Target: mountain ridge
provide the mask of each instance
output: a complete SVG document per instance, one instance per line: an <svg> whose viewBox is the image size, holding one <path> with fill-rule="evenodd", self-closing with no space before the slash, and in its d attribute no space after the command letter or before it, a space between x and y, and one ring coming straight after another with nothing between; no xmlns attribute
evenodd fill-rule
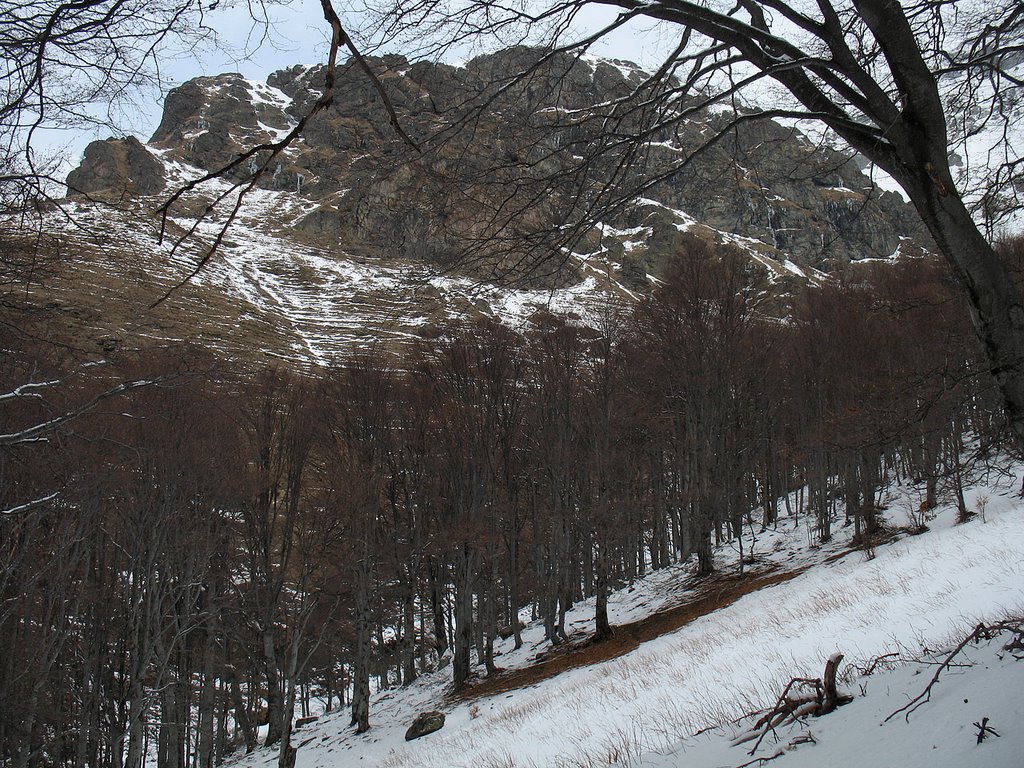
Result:
<svg viewBox="0 0 1024 768"><path fill-rule="evenodd" d="M262 84L233 73L191 80L168 93L162 121L147 145L133 138L94 142L67 181L74 204L110 231L131 231L121 243L141 254L151 283L169 291L186 277L212 243L222 240L217 257L177 293L216 290L219 297L198 304L237 303L237 310L211 314L199 339L230 335L232 312L291 329L280 339L256 345L256 352L326 364L349 348L383 339L428 338L459 319L484 313L515 325L537 312L566 311L580 323L610 303L628 303L668 269L676 253L701 240L744 250L768 289L784 295L788 287L816 280L853 259L881 259L918 252L925 241L913 212L896 194L878 190L849 157L814 145L794 129L766 121L737 136L730 147L703 153L686 178L670 176L598 221L583 220L568 252L561 238L585 196L593 194L607 158L595 152L585 176L572 176L573 163L602 137L588 119L562 118L588 110L598 98L625 100L644 86L644 72L630 63L561 56L518 81L509 74L530 69L539 52L518 48L474 58L461 68L388 56L370 60L406 130L420 142L421 154L410 151L388 126L385 109L368 79L350 65L341 69L334 106L312 119L301 137L272 161L267 150L184 195L171 208L166 222L154 222L151 212L190 181L216 171L255 145L282 140L321 92L323 69L297 66L274 73ZM686 119L674 136L659 136L637 161L654 170L701 141L724 118L709 111L700 120ZM253 184L228 232L222 233L241 185ZM186 241L160 240L157 227L166 223ZM80 238L82 255L91 251L88 236ZM116 324L109 324L105 336L118 336ZM90 269L98 278L102 257ZM475 122L467 136L467 113Z"/></svg>

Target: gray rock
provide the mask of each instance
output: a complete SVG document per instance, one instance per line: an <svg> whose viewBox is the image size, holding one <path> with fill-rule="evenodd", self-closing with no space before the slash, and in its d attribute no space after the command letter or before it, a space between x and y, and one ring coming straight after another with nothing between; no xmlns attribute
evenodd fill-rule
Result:
<svg viewBox="0 0 1024 768"><path fill-rule="evenodd" d="M166 99L162 121L150 141L154 144L173 149L184 161L209 171L220 169L250 147L271 140L273 136L266 129L282 130L290 127L290 120L284 109L263 99L253 99L251 87L239 73L228 73L212 77L196 78L170 91ZM236 180L247 177L249 170L244 166L231 175Z"/></svg>
<svg viewBox="0 0 1024 768"><path fill-rule="evenodd" d="M82 163L67 176L67 184L70 196L83 195L111 201L131 197L157 194L164 189L164 173L162 164L134 136L122 139L114 138L90 143L86 149Z"/></svg>
<svg viewBox="0 0 1024 768"><path fill-rule="evenodd" d="M307 239L320 239L347 250L459 268L473 278L524 278L515 271L518 264L531 264L551 250L543 234L573 221L600 185L614 176L617 152L598 153L586 175L577 174L571 154L603 141L603 120L576 121L570 126L551 128L561 112L630 97L645 77L626 64L582 61L571 55L554 55L538 68L539 50L523 46L475 57L462 68L392 56L368 57L404 131L421 144L422 154L409 150L393 129L380 95L363 71L351 62L339 68L333 105L311 118L301 139L276 158L259 181L260 186L302 197L307 214L282 222ZM651 137L673 145L652 146L644 161L645 173L665 179L643 193L667 207L633 202L603 222L619 228L649 227L649 238L630 237L630 247L585 232L578 252L599 253L619 264L625 282L644 290L648 274L663 275L687 242L671 209L679 209L712 228L759 240L773 257L824 270L855 259L890 256L905 235L924 241L915 212L897 196L873 188L854 158L812 144L789 128L769 121L744 124L674 174L666 171L728 124L728 115L707 113ZM304 116L325 88L325 69L296 66L272 74L267 82L293 100L285 107L254 96L254 88L236 73L195 79L173 90L167 97L163 119L152 140L174 157L209 171L222 167L240 153ZM149 194L151 179L98 156L73 179L85 189L112 188L120 194ZM444 137L443 126L466 106L487 104L468 132ZM231 172L231 180L244 182L269 155L263 154ZM576 278L572 275L538 277L536 287L552 288ZM498 200L512 215L508 221L494 215Z"/></svg>
<svg viewBox="0 0 1024 768"><path fill-rule="evenodd" d="M444 713L437 711L427 711L419 714L407 731L405 735L405 740L410 741L441 729L445 723L445 717Z"/></svg>
<svg viewBox="0 0 1024 768"><path fill-rule="evenodd" d="M498 628L498 634L501 639L510 639L515 633L515 628L510 624ZM520 630L525 629L526 624L519 620L518 624Z"/></svg>

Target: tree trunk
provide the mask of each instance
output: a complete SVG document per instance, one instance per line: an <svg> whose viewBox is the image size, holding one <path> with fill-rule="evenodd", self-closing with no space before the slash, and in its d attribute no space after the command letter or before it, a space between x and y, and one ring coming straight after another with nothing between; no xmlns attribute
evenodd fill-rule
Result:
<svg viewBox="0 0 1024 768"><path fill-rule="evenodd" d="M475 556L469 544L465 542L461 548L456 565L455 624L455 637L453 663L453 679L455 690L461 690L465 685L469 677L471 668L470 652L473 636L472 608L473 586L473 574L475 563Z"/></svg>
<svg viewBox="0 0 1024 768"><path fill-rule="evenodd" d="M509 618L514 635L515 649L521 648L523 644L519 618L520 597L518 573L519 569L519 543L517 531L514 527L509 539L508 552Z"/></svg>
<svg viewBox="0 0 1024 768"><path fill-rule="evenodd" d="M431 558L429 573L430 573L430 594L435 640L435 648L439 657L444 655L448 648L443 594L444 584L442 577L442 568L435 559Z"/></svg>
<svg viewBox="0 0 1024 768"><path fill-rule="evenodd" d="M161 711L162 715L159 732L159 743L158 768L183 768L183 753L184 747L182 740L183 724L179 722L180 708L178 698L180 685L173 678L165 682L161 697Z"/></svg>
<svg viewBox="0 0 1024 768"><path fill-rule="evenodd" d="M608 547L604 536L599 533L599 542L595 565L595 588L596 592L595 605L595 640L600 641L607 639L612 635L612 629L608 617Z"/></svg>
<svg viewBox="0 0 1024 768"><path fill-rule="evenodd" d="M300 631L297 627L292 636L292 640L288 649L287 666L285 673L285 690L284 704L281 715L281 738L279 754L279 768L294 768L297 750L290 743L296 698L298 670L298 659L300 647Z"/></svg>
<svg viewBox="0 0 1024 768"><path fill-rule="evenodd" d="M947 259L968 298L976 335L985 351L990 370L1000 390L1007 421L1020 449L1024 444L1024 305L1018 288L992 246L982 234L956 188L949 168L947 122L936 78L921 55L913 29L901 5L885 0L855 0L855 5L893 67L903 101L898 121L886 127L890 145L869 144L839 127L837 132L891 174L903 187L943 256Z"/></svg>
<svg viewBox="0 0 1024 768"><path fill-rule="evenodd" d="M351 724L356 726L357 733L363 733L369 730L369 705L370 691L369 674L370 635L371 631L369 603L370 578L368 558L363 557L357 567L357 585L355 597L355 619L356 639L353 663L353 674L352 711ZM364 547L364 556L368 548Z"/></svg>
<svg viewBox="0 0 1024 768"><path fill-rule="evenodd" d="M230 682L230 687L236 722L243 735L247 755L255 749L256 743L256 733L249 717L248 711L242 697L239 683L236 676L232 675Z"/></svg>
<svg viewBox="0 0 1024 768"><path fill-rule="evenodd" d="M132 691L128 703L128 728L127 739L128 745L125 768L141 768L144 760L143 746L148 705L142 687L141 681L133 680L131 685Z"/></svg>
<svg viewBox="0 0 1024 768"><path fill-rule="evenodd" d="M214 656L215 648L212 631L208 631L204 649L203 670L203 675L198 712L198 725L197 768L212 768L213 762L215 727L216 689L216 677L214 673Z"/></svg>
<svg viewBox="0 0 1024 768"><path fill-rule="evenodd" d="M493 572L492 560L488 559L487 576L480 591L482 602L479 619L482 627L483 643L480 653L488 676L494 675L497 671L494 661L494 643L497 632L497 600L496 585Z"/></svg>
<svg viewBox="0 0 1024 768"><path fill-rule="evenodd" d="M697 576L704 576L713 573L714 569L713 553L711 537L712 532L711 523L706 512L702 509L698 511L693 511L698 508L699 503L695 503L691 508L690 520L691 532L691 537L697 557Z"/></svg>
<svg viewBox="0 0 1024 768"><path fill-rule="evenodd" d="M272 617L266 616L264 620L262 635L262 642L267 683L267 694L268 730L264 746L270 746L277 742L281 735L280 730L282 704L281 695L282 695L278 661L274 641L274 629Z"/></svg>

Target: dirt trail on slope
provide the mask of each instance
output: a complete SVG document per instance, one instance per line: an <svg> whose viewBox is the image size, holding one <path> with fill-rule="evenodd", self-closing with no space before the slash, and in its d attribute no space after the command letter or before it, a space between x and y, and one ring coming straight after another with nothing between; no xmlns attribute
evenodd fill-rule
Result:
<svg viewBox="0 0 1024 768"><path fill-rule="evenodd" d="M613 626L613 634L610 639L600 642L584 639L554 647L540 656L528 667L500 672L494 676L470 683L464 690L451 696L454 701L482 698L535 684L555 676L564 671L606 661L626 654L648 641L678 629L696 619L728 605L745 595L765 587L791 580L805 571L807 567L794 570L780 571L775 570L741 575L719 575L694 581L694 588L684 603L658 612L633 622Z"/></svg>

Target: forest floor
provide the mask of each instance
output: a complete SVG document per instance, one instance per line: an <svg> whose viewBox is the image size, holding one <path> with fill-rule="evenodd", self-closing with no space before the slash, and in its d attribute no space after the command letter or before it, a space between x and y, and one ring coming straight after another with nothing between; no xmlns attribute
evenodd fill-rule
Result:
<svg viewBox="0 0 1024 768"><path fill-rule="evenodd" d="M978 670L956 667L941 685L934 717L894 718L879 732L880 712L893 710L919 692L938 664L931 649L943 648L982 621L1024 611L1024 504L1018 494L1024 465L1010 465L977 479L964 490L968 506L980 514L965 524L956 524L956 509L948 503L935 510L920 536L904 533L919 507L922 487L894 484L883 494L883 516L892 537L868 553L851 548L851 529L837 526L829 544L818 544L805 519L781 518L777 530L749 530L741 552L755 564L739 576L740 548L726 544L715 552L717 576L696 581L687 562L660 569L609 597L609 613L615 636L604 643L592 643L594 600L576 605L565 617L569 643L556 649L543 639L543 627L524 612L523 647L516 649L511 639L496 644L496 663L506 671L477 681L466 696L452 696L450 666L444 665L407 686L379 691L371 701L371 731L355 735L346 710L329 713L294 733L298 768L461 768L586 768L599 765L705 768L750 764L856 766L858 753L871 754L876 765L916 765L887 758L881 749L933 766L1020 768L1024 731L1015 736L1007 726L1024 720L1018 691L1024 687L1024 667L995 647L973 651ZM771 705L791 677L820 677L825 659L838 651L847 655L839 679L851 694L871 693L824 719L788 725L750 757L749 745L731 746L743 715ZM403 740L406 728L420 711L441 710L447 715L443 730L412 742ZM874 657L893 652L904 665L882 677L858 676ZM972 722L987 716L1001 735L976 745ZM260 750L233 763L253 768L274 763L277 754ZM804 742L806 732L819 743Z"/></svg>

